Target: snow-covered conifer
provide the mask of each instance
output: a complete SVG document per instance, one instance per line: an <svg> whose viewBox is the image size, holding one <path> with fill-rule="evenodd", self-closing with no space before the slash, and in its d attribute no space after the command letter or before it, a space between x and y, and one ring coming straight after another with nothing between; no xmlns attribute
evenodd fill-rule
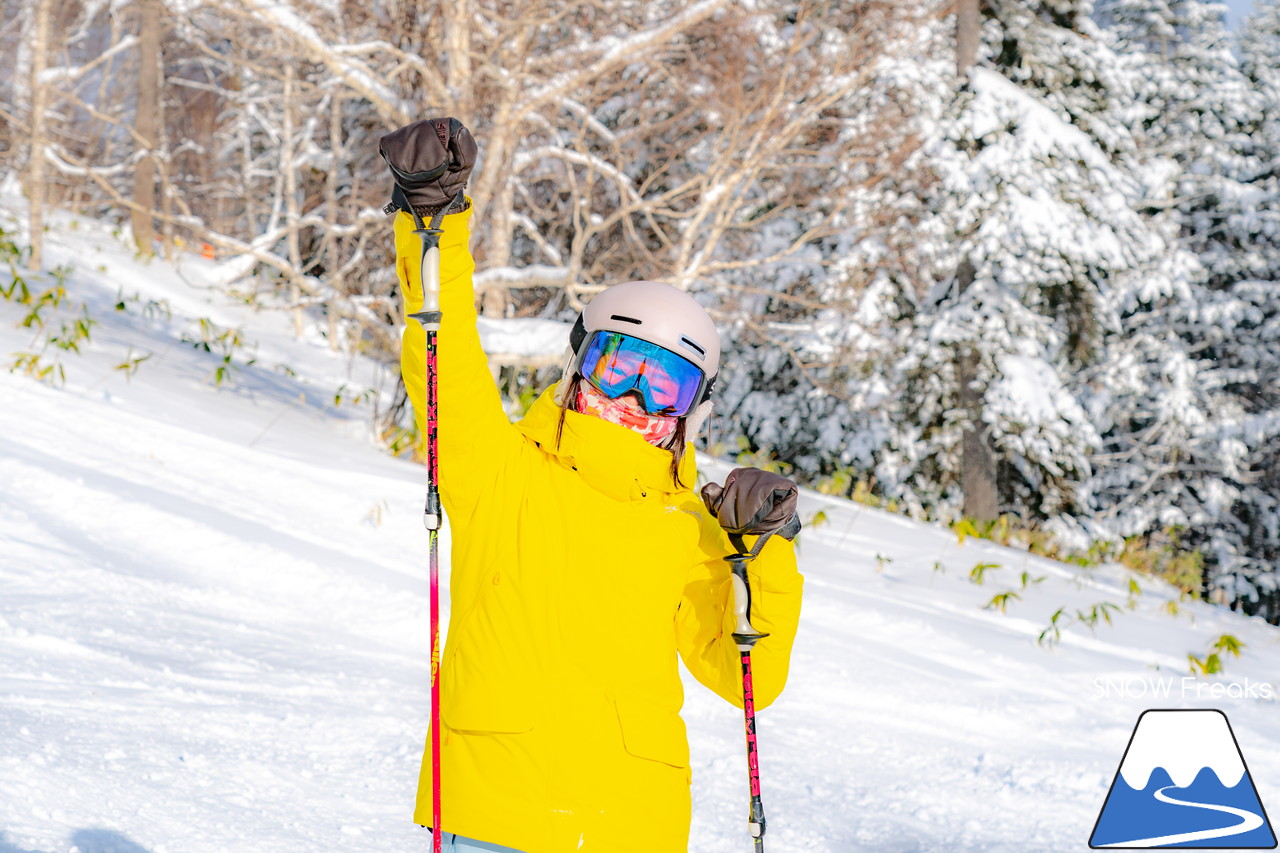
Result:
<svg viewBox="0 0 1280 853"><path fill-rule="evenodd" d="M1160 227L1141 211L1145 190L1137 174L1136 144L1122 120L1129 108L1128 91L1113 53L1096 34L1087 3L991 3L984 33L985 58L926 153L940 178L930 204L936 214L927 225L938 284L920 314L904 367L912 411L900 423L900 434L882 466L882 477L904 496L958 510L959 444L963 415L958 406L957 352L970 347L977 355L977 382L985 394L983 420L1000 459L1001 507L1036 519L1089 512L1084 490L1095 470L1091 457L1103 447L1107 425L1090 412L1091 385L1120 354L1113 345L1125 332L1127 315L1141 302L1166 298L1179 290L1178 275ZM968 264L973 276L955 274Z"/></svg>
<svg viewBox="0 0 1280 853"><path fill-rule="evenodd" d="M1194 254L1197 261L1189 281L1193 298L1141 315L1134 335L1155 340L1180 339L1189 359L1179 391L1156 411L1202 411L1199 421L1180 418L1180 430L1148 428L1111 450L1133 476L1099 484L1096 496L1104 514L1137 511L1136 526L1186 525L1185 543L1202 549L1208 558L1206 586L1216 596L1278 618L1280 607L1273 566L1280 547L1274 483L1278 480L1276 369L1280 368L1280 339L1277 335L1280 229L1275 162L1278 149L1273 128L1276 114L1275 45L1267 37L1268 26L1276 30L1274 3L1268 4L1245 28L1240 59L1232 49L1222 5L1191 0L1109 0L1099 5L1098 17L1115 39L1134 81L1145 155L1169 161L1163 205L1176 224L1178 245Z"/></svg>

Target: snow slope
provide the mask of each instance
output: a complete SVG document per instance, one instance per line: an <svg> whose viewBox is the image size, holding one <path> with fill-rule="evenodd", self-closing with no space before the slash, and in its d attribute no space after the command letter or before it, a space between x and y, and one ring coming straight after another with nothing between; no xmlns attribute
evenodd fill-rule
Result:
<svg viewBox="0 0 1280 853"><path fill-rule="evenodd" d="M336 390L385 387L387 376L332 352L318 335L295 341L287 317L227 303L208 287L219 271L207 261L137 263L104 226L62 217L51 235L50 264L74 264L67 291L100 321L82 355L64 355L64 388L0 371L0 853L171 853L426 850L429 841L409 818L427 714L426 597L421 469L378 451L367 434L369 403L333 408ZM1148 707L1218 707L1228 714L1264 804L1280 813L1280 630L1205 605L1187 602L1169 616L1170 590L1144 579L1134 610L1125 609L1130 575L1116 567L1085 571L951 533L848 502L807 494L802 513L827 517L802 535L801 565L809 584L787 693L759 716L762 781L771 852L1083 851L1138 714ZM746 831L746 772L740 713L690 680L686 710L694 761L692 852L750 850ZM199 317L245 333L236 358L257 357L217 387L210 379L221 360L179 340L200 337ZM1224 678L1184 681L1186 658L1225 631L1247 644ZM1069 623L1052 651L1035 645L1055 610L1085 611L1102 601L1120 606L1112 625ZM19 306L0 301L0 357L30 346ZM154 354L131 378L114 368L130 352ZM1020 592L1005 614L982 606L1006 589ZM121 292L139 295L124 313L112 309Z"/></svg>

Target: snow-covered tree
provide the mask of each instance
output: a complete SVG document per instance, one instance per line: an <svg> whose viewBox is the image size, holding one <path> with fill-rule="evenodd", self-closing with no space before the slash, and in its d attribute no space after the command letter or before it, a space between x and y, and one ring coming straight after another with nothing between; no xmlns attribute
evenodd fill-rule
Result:
<svg viewBox="0 0 1280 853"><path fill-rule="evenodd" d="M794 81L808 81L786 113L809 122L809 130L788 146L775 146L769 170L761 173L756 211L741 226L718 258L717 299L732 324L726 328L731 350L723 370L711 435L712 448L774 458L795 467L802 480L839 474L840 488L852 491L855 478L868 478L890 430L896 389L890 373L901 352L903 323L913 313L923 277L918 251L917 221L925 214L922 203L929 176L919 163L909 163L946 90L951 63L942 51L950 36L934 4L834 4L819 18L806 21L782 14L769 19L771 55L785 60L746 68L752 86L763 86L777 67L790 67ZM799 38L815 46L787 59L781 48ZM744 267L743 258L763 258L764 264Z"/></svg>
<svg viewBox="0 0 1280 853"><path fill-rule="evenodd" d="M1089 511L1083 489L1095 471L1091 457L1102 448L1106 427L1089 412L1090 383L1121 355L1114 346L1126 329L1126 316L1142 302L1173 296L1180 287L1160 227L1141 211L1145 189L1136 176L1136 144L1123 125L1129 97L1112 52L1096 36L1087 3L996 3L989 4L982 61L925 154L940 178L929 206L936 212L927 229L938 282L917 317L903 368L910 405L879 471L889 490L909 501L954 513L959 510L960 438L967 418L960 404L957 352L968 349L977 355L976 384L984 393L983 422L1000 459L1001 508L1036 519Z"/></svg>
<svg viewBox="0 0 1280 853"><path fill-rule="evenodd" d="M1132 72L1146 151L1172 159L1178 166L1175 197L1184 243L1201 258L1208 286L1219 287L1264 272L1265 263L1251 244L1258 223L1248 221L1258 199L1247 185L1260 173L1261 153L1253 135L1262 107L1262 94L1242 72L1225 25L1225 6L1202 0L1107 0L1099 8L1100 19L1109 22Z"/></svg>
<svg viewBox="0 0 1280 853"><path fill-rule="evenodd" d="M1104 515L1128 514L1128 533L1161 524L1187 527L1184 543L1202 549L1208 558L1206 588L1215 595L1280 619L1274 567L1279 551L1275 494L1278 396L1272 379L1280 365L1280 339L1276 336L1280 273L1280 225L1275 167L1276 142L1267 129L1275 113L1275 45L1268 42L1266 28L1274 16L1266 7L1245 31L1241 61L1232 49L1221 4L1185 0L1107 0L1099 5L1099 19L1115 38L1135 82L1141 130L1147 156L1169 160L1167 209L1177 226L1178 243L1198 259L1189 281L1194 298L1148 316L1138 332L1156 340L1176 336L1188 355L1182 393L1163 403L1163 411L1199 412L1193 419L1177 418L1178 429L1147 428L1113 452L1130 475L1099 486L1097 494Z"/></svg>

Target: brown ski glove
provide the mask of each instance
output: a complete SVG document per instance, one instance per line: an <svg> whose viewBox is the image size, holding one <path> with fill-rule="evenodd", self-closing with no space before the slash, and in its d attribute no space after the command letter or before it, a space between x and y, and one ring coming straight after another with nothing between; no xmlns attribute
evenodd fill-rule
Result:
<svg viewBox="0 0 1280 853"><path fill-rule="evenodd" d="M463 191L477 159L477 145L469 130L456 118L442 117L417 121L380 138L380 153L389 165L395 184L391 203L385 210L389 213L398 208L427 219L441 212L453 212L464 208Z"/></svg>
<svg viewBox="0 0 1280 853"><path fill-rule="evenodd" d="M730 472L723 486L711 482L701 489L701 496L708 509L728 533L735 535L777 533L790 540L800 531L800 524L797 513L798 487L793 481L778 474L755 468L737 468Z"/></svg>

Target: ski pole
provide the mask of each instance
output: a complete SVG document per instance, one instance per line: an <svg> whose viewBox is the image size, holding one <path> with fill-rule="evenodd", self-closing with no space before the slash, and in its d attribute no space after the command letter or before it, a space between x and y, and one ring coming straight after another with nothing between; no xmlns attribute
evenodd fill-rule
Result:
<svg viewBox="0 0 1280 853"><path fill-rule="evenodd" d="M725 558L731 567L736 625L732 636L739 649L743 682L743 703L750 792L749 830L754 840L754 853L763 853L763 837L767 828L761 798L758 760L751 651L755 643L769 634L756 632L750 621L750 591L747 575L747 565L756 557L771 534L767 533L760 536L752 550L747 550L740 534L730 534L729 539L738 552Z"/></svg>
<svg viewBox="0 0 1280 853"><path fill-rule="evenodd" d="M439 240L442 233L440 226L444 213L443 209L433 217L429 226L406 201L403 207L411 212L422 247L420 273L423 295L422 309L408 316L420 323L426 336L425 354L426 386L426 444L428 476L424 523L429 533L429 626L431 641L431 705L430 738L432 781L432 819L433 853L442 853L441 800L441 727L439 674L440 660L438 538L443 516L438 485L438 396L437 337L442 318L439 302Z"/></svg>

